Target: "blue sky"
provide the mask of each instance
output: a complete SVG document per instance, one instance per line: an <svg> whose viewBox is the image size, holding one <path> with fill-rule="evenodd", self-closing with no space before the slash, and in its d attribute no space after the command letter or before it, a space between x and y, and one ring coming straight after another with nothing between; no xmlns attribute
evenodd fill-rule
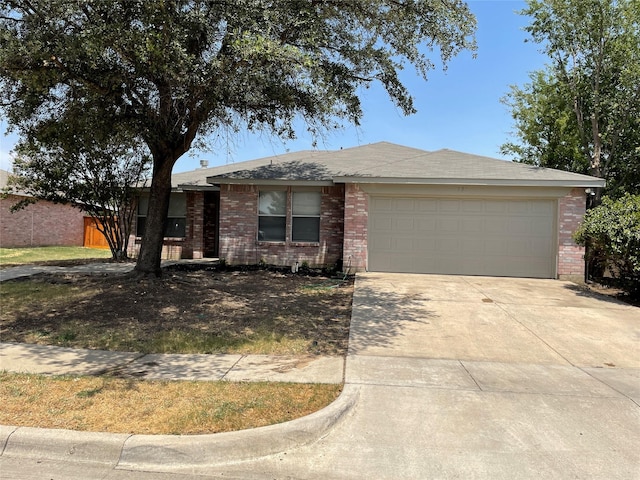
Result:
<svg viewBox="0 0 640 480"><path fill-rule="evenodd" d="M445 148L500 158L499 146L507 140L513 124L508 108L498 101L509 91L509 85L522 85L528 81L528 73L543 66L547 59L539 52L540 46L529 42L523 28L530 20L514 12L525 8L525 2L508 0L472 0L467 2L479 21L476 36L478 45L477 58L473 59L471 53L463 52L451 61L446 72L439 69L431 71L427 83L408 69L401 76L414 97L418 114L406 117L390 102L382 89L376 86L364 91L362 97L364 116L360 127L347 126L342 130L331 134L317 144L319 149L339 149L383 141L429 150ZM180 172L198 168L200 159L206 159L212 166L312 148L312 140L301 133L299 139L285 143L265 135L257 136L244 134L227 139L225 135L211 138L211 151L193 150L178 160L173 172ZM0 169L10 168L10 152L16 140L14 135L0 137ZM6 123L0 119L0 132L6 131Z"/></svg>

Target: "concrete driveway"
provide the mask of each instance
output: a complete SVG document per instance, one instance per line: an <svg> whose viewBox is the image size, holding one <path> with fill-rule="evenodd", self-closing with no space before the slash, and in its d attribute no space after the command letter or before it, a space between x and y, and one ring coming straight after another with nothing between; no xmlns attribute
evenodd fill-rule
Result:
<svg viewBox="0 0 640 480"><path fill-rule="evenodd" d="M225 468L223 472L245 478L428 479L452 478L469 479L640 479L640 309L583 292L572 283L551 280L369 273L357 276L349 354L346 370L346 389L359 389L359 401L350 415L326 437L310 446L295 449L270 458Z"/></svg>
<svg viewBox="0 0 640 480"><path fill-rule="evenodd" d="M554 280L426 275L376 274L371 273L359 277L354 307L350 353L362 356L392 356L522 364L569 366L610 371L614 368L640 368L640 309L604 297L588 293L573 283Z"/></svg>

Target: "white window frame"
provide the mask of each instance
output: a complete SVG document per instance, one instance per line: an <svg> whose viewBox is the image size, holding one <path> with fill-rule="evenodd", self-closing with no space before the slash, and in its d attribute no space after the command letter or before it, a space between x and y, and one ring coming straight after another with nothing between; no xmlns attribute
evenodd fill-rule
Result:
<svg viewBox="0 0 640 480"><path fill-rule="evenodd" d="M320 191L293 190L291 193L291 241L294 243L319 243L320 239L321 207L322 209L322 196ZM316 235L313 240L309 239L298 239L294 238L295 232L295 228L296 219L317 219L317 230ZM296 195L303 195L305 194L310 194L317 195L318 204L317 207L317 212L309 213L311 212L306 212L296 213L296 203L295 201Z"/></svg>
<svg viewBox="0 0 640 480"><path fill-rule="evenodd" d="M287 222L288 213L288 194L287 190L282 190L271 188L267 189L260 189L258 196L258 219L257 240L261 242L276 243L281 243L286 242L287 236L287 227L288 221ZM261 212L261 197L265 194L281 193L284 194L284 214L265 213ZM283 234L281 238L274 239L272 238L264 238L262 231L260 228L261 219L265 219L268 218L284 218Z"/></svg>

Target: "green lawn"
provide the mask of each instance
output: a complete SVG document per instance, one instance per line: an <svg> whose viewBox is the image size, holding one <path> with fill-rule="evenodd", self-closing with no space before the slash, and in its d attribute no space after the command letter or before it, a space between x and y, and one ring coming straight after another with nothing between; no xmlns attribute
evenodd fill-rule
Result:
<svg viewBox="0 0 640 480"><path fill-rule="evenodd" d="M13 265L32 264L36 263L62 261L92 259L106 259L111 258L111 252L107 249L93 249L81 247L64 247L54 246L52 247L12 248L0 248L0 265L4 266Z"/></svg>

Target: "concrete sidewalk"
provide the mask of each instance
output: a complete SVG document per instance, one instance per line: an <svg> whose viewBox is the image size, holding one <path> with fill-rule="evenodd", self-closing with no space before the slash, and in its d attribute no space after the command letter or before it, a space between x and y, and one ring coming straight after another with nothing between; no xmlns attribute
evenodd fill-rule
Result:
<svg viewBox="0 0 640 480"><path fill-rule="evenodd" d="M125 273L133 270L135 263L120 263L102 262L100 263L93 263L81 265L69 266L26 265L19 266L0 269L0 282L20 278L27 277L42 273L88 273L92 274L107 273Z"/></svg>
<svg viewBox="0 0 640 480"><path fill-rule="evenodd" d="M317 356L294 357L265 355L151 354L78 349L26 344L0 343L0 370L21 373L32 373L50 375L85 375L116 374L120 376L151 380L245 381L262 381L304 383L320 383L339 384L343 382L344 361L343 357Z"/></svg>
<svg viewBox="0 0 640 480"><path fill-rule="evenodd" d="M105 468L108 472L115 468L136 470L147 465L185 465L185 461L191 467L233 463L267 456L314 442L329 432L355 405L359 390L345 388L337 401L321 411L306 417L282 424L242 431L211 435L169 436L113 434L5 426L0 426L0 478L15 479L24 471L24 463L34 459L38 465L49 462L71 462L71 471L80 466L77 479L102 478ZM76 349L24 344L0 343L0 371L55 375L90 375L109 374L151 380L235 381L241 382L264 381L276 382L341 384L344 379L344 358L323 356L294 357L261 355L218 355L146 354ZM68 464L61 477L70 478ZM129 478L140 479L140 472L133 472ZM97 477L90 476L91 464L95 470ZM18 468L18 472L13 471L13 465Z"/></svg>
<svg viewBox="0 0 640 480"><path fill-rule="evenodd" d="M95 274L113 274L126 273L132 271L135 267L135 262L131 261L127 262L114 262L106 261L79 265L61 266L39 265L24 265L0 269L0 282L13 279L26 277L42 273L72 273ZM219 259L211 258L204 258L206 259L162 260L161 267L165 267L177 264L216 264Z"/></svg>

